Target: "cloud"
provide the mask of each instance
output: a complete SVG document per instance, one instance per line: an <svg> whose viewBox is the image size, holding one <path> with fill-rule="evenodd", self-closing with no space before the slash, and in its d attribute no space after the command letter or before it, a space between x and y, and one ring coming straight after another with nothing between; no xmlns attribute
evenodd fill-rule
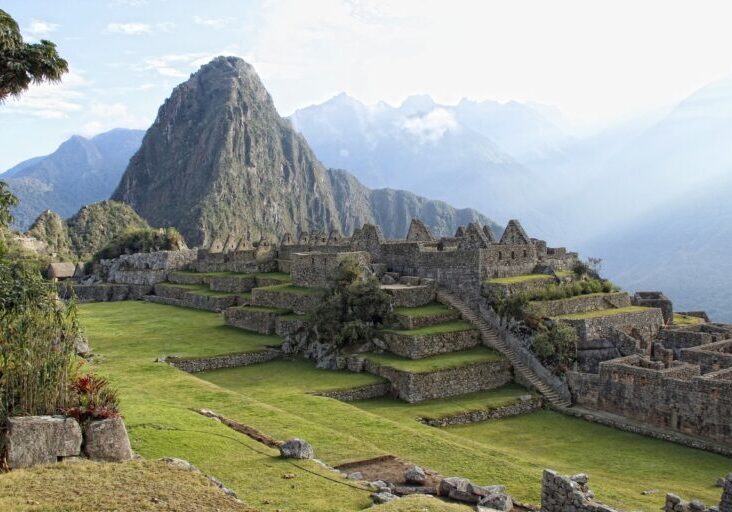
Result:
<svg viewBox="0 0 732 512"><path fill-rule="evenodd" d="M436 108L424 115L412 117L405 119L401 125L404 130L420 139L420 143L435 142L441 138L449 131L454 131L459 129L459 125L453 113L443 108Z"/></svg>
<svg viewBox="0 0 732 512"><path fill-rule="evenodd" d="M124 6L127 7L135 7L147 4L147 0L114 0L107 5L110 7Z"/></svg>
<svg viewBox="0 0 732 512"><path fill-rule="evenodd" d="M236 23L237 19L233 17L209 18L204 18L200 16L194 16L193 19L196 24L215 29L220 29L233 24Z"/></svg>
<svg viewBox="0 0 732 512"><path fill-rule="evenodd" d="M79 130L80 134L88 137L111 129L120 127L129 128L147 128L150 124L150 120L146 118L132 113L127 105L122 103L105 103L97 101L93 101L89 108L89 114L92 119L83 124Z"/></svg>
<svg viewBox="0 0 732 512"><path fill-rule="evenodd" d="M57 24L46 21L41 20L33 19L30 23L24 30L31 38L36 39L41 39L53 32L58 28Z"/></svg>
<svg viewBox="0 0 732 512"><path fill-rule="evenodd" d="M3 113L26 115L46 119L63 119L68 118L70 114L83 110L84 93L78 89L86 85L86 80L72 69L59 84L43 84L30 87L20 98L15 100L11 99L2 110Z"/></svg>
<svg viewBox="0 0 732 512"><path fill-rule="evenodd" d="M252 61L249 57L241 55L236 47L230 47L218 52L197 52L178 54L170 54L159 56L144 58L142 65L137 67L137 69L148 70L152 70L163 76L179 78L187 77L189 74L219 55L240 56L251 63Z"/></svg>
<svg viewBox="0 0 732 512"><path fill-rule="evenodd" d="M163 22L153 25L145 23L133 22L128 23L109 23L107 26L107 31L111 33L129 35L135 36L140 35L149 35L155 32L170 32L175 28L175 24L172 22Z"/></svg>

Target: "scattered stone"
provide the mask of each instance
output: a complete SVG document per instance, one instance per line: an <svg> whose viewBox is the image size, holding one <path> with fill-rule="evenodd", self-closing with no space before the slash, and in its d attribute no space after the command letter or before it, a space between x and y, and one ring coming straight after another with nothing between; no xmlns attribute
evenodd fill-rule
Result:
<svg viewBox="0 0 732 512"><path fill-rule="evenodd" d="M83 357L88 355L91 351L90 346L86 337L82 333L78 333L74 341L74 345L76 354Z"/></svg>
<svg viewBox="0 0 732 512"><path fill-rule="evenodd" d="M160 461L169 465L176 468L196 473L201 473L194 465L187 461L182 459L169 457L165 457L160 459Z"/></svg>
<svg viewBox="0 0 732 512"><path fill-rule="evenodd" d="M282 478L285 479L290 480L288 479L293 479L296 477L295 474L291 473L287 473L283 475Z"/></svg>
<svg viewBox="0 0 732 512"><path fill-rule="evenodd" d="M405 481L409 484L419 485L423 485L426 481L426 476L425 472L421 467L417 466L413 466L405 471L404 476Z"/></svg>
<svg viewBox="0 0 732 512"><path fill-rule="evenodd" d="M716 481L715 486L720 488L724 488L725 484L725 478L720 478Z"/></svg>
<svg viewBox="0 0 732 512"><path fill-rule="evenodd" d="M388 492L391 490L390 489L389 485L385 482L381 480L376 480L378 481L373 481L369 483L371 487L379 492Z"/></svg>
<svg viewBox="0 0 732 512"><path fill-rule="evenodd" d="M658 493L659 492L657 489L654 489L650 490L645 490L641 492L641 495L653 495Z"/></svg>
<svg viewBox="0 0 732 512"><path fill-rule="evenodd" d="M372 494L372 499L375 504L382 504L387 503L399 498L390 492L380 492Z"/></svg>
<svg viewBox="0 0 732 512"><path fill-rule="evenodd" d="M381 279L381 283L385 285L391 285L396 283L396 281L391 275L387 274L384 274Z"/></svg>
<svg viewBox="0 0 732 512"><path fill-rule="evenodd" d="M305 441L294 437L293 439L289 440L280 446L280 453L283 458L306 459L310 459L314 458L314 451L311 445Z"/></svg>
<svg viewBox="0 0 732 512"><path fill-rule="evenodd" d="M82 439L81 429L77 421L72 418L60 416L27 416L23 417L12 417L7 420L7 428L5 439L6 458L9 469L26 468L37 464L54 463L62 458L79 456L81 451Z"/></svg>
<svg viewBox="0 0 732 512"><path fill-rule="evenodd" d="M91 421L84 426L84 452L86 456L93 460L98 460L114 462L126 461L132 459L132 452L127 432L123 421L121 417L115 417L102 420Z"/></svg>
<svg viewBox="0 0 732 512"><path fill-rule="evenodd" d="M513 510L513 503L512 499L508 494L498 493L481 498L477 505L495 510L506 512Z"/></svg>
<svg viewBox="0 0 732 512"><path fill-rule="evenodd" d="M347 479L352 480L363 480L363 476L361 472L355 472L347 475Z"/></svg>

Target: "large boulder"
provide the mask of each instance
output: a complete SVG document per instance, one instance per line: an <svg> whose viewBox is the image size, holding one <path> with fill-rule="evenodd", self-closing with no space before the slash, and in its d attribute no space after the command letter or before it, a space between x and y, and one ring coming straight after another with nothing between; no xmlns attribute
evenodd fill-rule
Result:
<svg viewBox="0 0 732 512"><path fill-rule="evenodd" d="M116 462L130 460L133 455L124 423L121 417L114 417L101 420L92 421L86 424L84 428L84 452L86 456L93 460L109 461Z"/></svg>
<svg viewBox="0 0 732 512"><path fill-rule="evenodd" d="M480 507L484 507L488 509L507 512L513 510L513 503L512 499L509 495L501 493L493 494L481 498L478 504Z"/></svg>
<svg viewBox="0 0 732 512"><path fill-rule="evenodd" d="M280 446L280 453L283 458L308 459L314 458L314 451L312 446L307 442L297 438L289 440Z"/></svg>
<svg viewBox="0 0 732 512"><path fill-rule="evenodd" d="M426 480L426 476L425 472L421 467L417 466L413 466L404 471L404 478L406 483L414 485L423 485Z"/></svg>
<svg viewBox="0 0 732 512"><path fill-rule="evenodd" d="M75 419L61 416L26 416L8 418L5 444L7 463L10 469L26 468L37 464L54 463L66 457L75 457L80 455L82 442L82 434L80 426Z"/></svg>

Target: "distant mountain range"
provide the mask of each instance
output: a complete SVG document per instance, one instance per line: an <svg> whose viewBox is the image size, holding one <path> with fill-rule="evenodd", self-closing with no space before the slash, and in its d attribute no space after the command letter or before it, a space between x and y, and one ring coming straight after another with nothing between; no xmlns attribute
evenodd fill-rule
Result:
<svg viewBox="0 0 732 512"><path fill-rule="evenodd" d="M120 128L96 136L90 139L77 135L70 138L51 154L26 160L0 175L0 179L8 183L11 191L21 200L14 212L16 229L26 230L43 211L50 209L65 218L75 214L82 206L109 198L112 190L116 187L131 157L138 149L145 132L141 130L129 130Z"/></svg>

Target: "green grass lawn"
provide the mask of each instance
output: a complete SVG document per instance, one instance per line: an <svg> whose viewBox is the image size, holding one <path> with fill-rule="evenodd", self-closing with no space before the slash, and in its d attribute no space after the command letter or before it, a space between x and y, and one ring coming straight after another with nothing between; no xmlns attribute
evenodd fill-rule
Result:
<svg viewBox="0 0 732 512"><path fill-rule="evenodd" d="M277 285L262 287L258 287L259 290L272 291L295 294L298 295L321 296L325 295L326 291L322 289L297 286L290 284L280 284L282 285Z"/></svg>
<svg viewBox="0 0 732 512"><path fill-rule="evenodd" d="M525 275L521 275L508 277L498 278L493 278L488 280L488 284L499 284L506 285L522 283L534 281L545 281L554 279L552 276L544 274L529 274Z"/></svg>
<svg viewBox="0 0 732 512"><path fill-rule="evenodd" d="M554 318L561 320L579 320L603 317L612 316L629 313L637 313L645 311L651 308L636 306L628 306L622 308L606 309L574 314L563 315L555 317Z"/></svg>
<svg viewBox="0 0 732 512"><path fill-rule="evenodd" d="M469 330L475 330L475 327L471 323L460 320L454 320L456 321L451 321L413 329L386 329L383 331L408 336L423 336L453 332L459 332Z"/></svg>
<svg viewBox="0 0 732 512"><path fill-rule="evenodd" d="M449 476L464 476L484 485L503 483L519 501L538 503L542 470L547 466L568 473L587 472L598 498L618 508L655 512L661 507L666 490L712 504L719 501L720 490L712 486L718 477L730 472L731 459L587 423L582 420L544 412L457 429L437 429L420 424L412 418L474 408L495 399L477 394L413 405L391 400L348 403L308 394L313 391L362 385L373 376L320 371L309 363L276 361L232 370L190 375L153 360L162 355L196 356L239 351L244 346L255 347L248 332L224 327L220 314L138 302L117 302L80 305L80 318L97 356L96 368L110 378L121 394L122 408L134 449L146 458L173 456L187 459L234 489L245 502L263 511L357 511L370 505L369 493L312 474L276 457L276 453L212 420L192 412L189 408L207 408L280 439L298 436L314 444L317 457L332 465L391 453ZM297 463L318 474L324 473L315 463ZM641 496L641 490L660 489L657 495ZM292 481L281 478L286 473L296 474Z"/></svg>
<svg viewBox="0 0 732 512"><path fill-rule="evenodd" d="M571 271L555 271L556 276L560 278L563 278L572 276L575 273Z"/></svg>
<svg viewBox="0 0 732 512"><path fill-rule="evenodd" d="M501 360L503 357L497 351L483 347L476 347L471 349L457 352L436 355L421 359L411 359L395 355L391 353L375 354L366 354L367 359L379 365L407 372L416 373L424 373L470 365L475 363Z"/></svg>
<svg viewBox="0 0 732 512"><path fill-rule="evenodd" d="M431 303L426 305L418 307L399 307L394 309L394 313L397 315L401 315L413 318L429 317L449 313L454 310L443 304L439 303Z"/></svg>

